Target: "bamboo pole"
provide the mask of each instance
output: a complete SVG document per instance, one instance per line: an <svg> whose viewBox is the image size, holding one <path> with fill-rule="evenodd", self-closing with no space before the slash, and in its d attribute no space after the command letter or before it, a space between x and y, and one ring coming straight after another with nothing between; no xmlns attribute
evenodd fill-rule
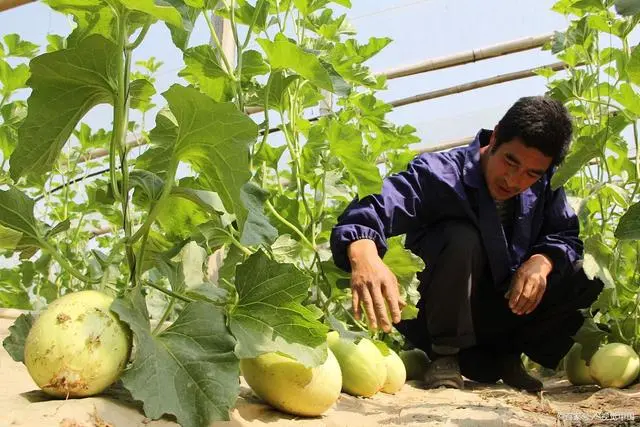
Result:
<svg viewBox="0 0 640 427"><path fill-rule="evenodd" d="M514 40L486 47L435 58L426 60L415 65L401 67L376 74L385 76L388 80L456 66L470 63L537 48L542 46L553 38L553 33L548 33Z"/></svg>
<svg viewBox="0 0 640 427"><path fill-rule="evenodd" d="M568 66L562 62L558 62L544 66L496 76L489 78L463 84L454 86L409 97L400 99L390 102L393 107L397 107L424 101L477 89L489 86L531 77L536 76L535 71L544 68L549 68L555 71L562 70Z"/></svg>
<svg viewBox="0 0 640 427"><path fill-rule="evenodd" d="M4 11L33 2L35 0L0 0L0 12Z"/></svg>

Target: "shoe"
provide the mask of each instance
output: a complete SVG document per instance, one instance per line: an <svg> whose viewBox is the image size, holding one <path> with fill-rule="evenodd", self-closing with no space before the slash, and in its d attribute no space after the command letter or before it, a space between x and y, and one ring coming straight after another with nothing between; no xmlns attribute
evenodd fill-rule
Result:
<svg viewBox="0 0 640 427"><path fill-rule="evenodd" d="M543 383L538 379L528 374L526 370L519 354L510 354L505 356L504 355L500 376L504 383L514 388L532 393L540 392L543 388Z"/></svg>
<svg viewBox="0 0 640 427"><path fill-rule="evenodd" d="M458 389L464 389L464 384L463 379L461 374L457 355L451 355L445 356L437 355L434 359L428 366L424 376L425 388L432 389L443 387Z"/></svg>

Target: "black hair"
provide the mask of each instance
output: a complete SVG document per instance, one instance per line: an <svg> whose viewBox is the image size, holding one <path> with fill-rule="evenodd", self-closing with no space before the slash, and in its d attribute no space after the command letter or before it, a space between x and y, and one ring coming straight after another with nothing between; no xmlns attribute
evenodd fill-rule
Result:
<svg viewBox="0 0 640 427"><path fill-rule="evenodd" d="M518 137L526 146L537 149L545 155L553 159L552 165L559 165L566 155L570 145L572 136L572 121L569 112L561 102L546 96L532 96L521 98L510 108L499 122L496 131L496 139L494 149L496 149L501 145Z"/></svg>

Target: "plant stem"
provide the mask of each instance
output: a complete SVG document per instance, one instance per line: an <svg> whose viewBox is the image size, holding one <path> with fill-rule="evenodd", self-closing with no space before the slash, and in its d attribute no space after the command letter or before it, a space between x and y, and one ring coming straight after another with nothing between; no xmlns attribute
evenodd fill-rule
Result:
<svg viewBox="0 0 640 427"><path fill-rule="evenodd" d="M80 272L73 266L69 262L64 256L60 254L58 250L52 246L47 242L43 240L40 240L41 247L45 250L59 263L62 268L78 279L83 282L92 284L96 284L101 282L101 278L94 279L84 275Z"/></svg>
<svg viewBox="0 0 640 427"><path fill-rule="evenodd" d="M303 242L309 246L312 250L316 250L315 246L310 242L301 230L300 230L293 224L280 215L271 203L270 201L266 201L265 205L274 216L293 231L301 238Z"/></svg>
<svg viewBox="0 0 640 427"><path fill-rule="evenodd" d="M0 101L0 108L2 108L8 100L10 95L11 94L5 93Z"/></svg>
<svg viewBox="0 0 640 427"><path fill-rule="evenodd" d="M160 319L158 323L152 332L153 335L155 335L160 331L162 324L166 321L170 314L176 300L176 298L172 296Z"/></svg>
<svg viewBox="0 0 640 427"><path fill-rule="evenodd" d="M125 48L132 51L133 50L137 48L145 38L148 31L152 22L152 20L151 16L148 16L146 21L140 32L134 42L126 44Z"/></svg>
<svg viewBox="0 0 640 427"><path fill-rule="evenodd" d="M245 246L240 243L232 233L226 230L219 228L217 229L220 230L224 232L230 239L234 245L235 246L242 251L245 255L250 256L254 253L253 252Z"/></svg>
<svg viewBox="0 0 640 427"><path fill-rule="evenodd" d="M245 50L247 47L250 41L253 29L253 28L262 9L266 3L266 0L258 0L258 1L254 10L254 14L250 25L247 32L246 38L241 47L241 50Z"/></svg>
<svg viewBox="0 0 640 427"><path fill-rule="evenodd" d="M127 43L128 38L127 21L129 15L126 10L118 15L119 37L118 44L122 51L118 56L117 62L118 90L114 105L114 135L112 140L120 157L120 163L122 170L122 186L120 195L123 217L123 226L125 237L128 241L131 236L131 221L129 215L129 169L127 161L127 155L126 136L128 127L130 88L130 78L132 50ZM125 249L131 278L135 287L135 271L136 263L132 244L127 243ZM138 38L132 46L138 46L147 32L143 28ZM150 25L149 20L146 25Z"/></svg>
<svg viewBox="0 0 640 427"><path fill-rule="evenodd" d="M220 41L214 28L210 18L207 12L207 10L203 10L203 14L206 22L210 31L212 40L213 40L220 56L225 65L226 71L229 77L230 78L235 81L235 76L232 68L224 52ZM233 14L233 11L230 12Z"/></svg>
<svg viewBox="0 0 640 427"><path fill-rule="evenodd" d="M271 84L272 81L270 76L267 82L265 89L264 105L265 129L263 133L261 141L257 149L254 153L250 158L250 170L253 170L253 163L254 157L258 156L261 152L266 143L268 137L270 132L269 125L269 100Z"/></svg>
<svg viewBox="0 0 640 427"><path fill-rule="evenodd" d="M176 160L172 158L168 169L162 194L152 207L150 212L142 226L141 226L131 238L129 243L132 245L149 232L151 226L160 212L160 208L169 196L173 187L178 164Z"/></svg>
<svg viewBox="0 0 640 427"><path fill-rule="evenodd" d="M149 286L165 294L178 299L185 302L193 302L193 300L183 295L174 292L164 288L152 282L144 280L142 283L144 285Z"/></svg>
<svg viewBox="0 0 640 427"><path fill-rule="evenodd" d="M243 49L238 36L237 27L235 20L235 0L231 0L230 11L230 21L235 44L236 46L236 79L237 83L236 88L237 99L238 109L242 112L244 112L244 96L242 86L242 51ZM255 19L255 13L254 15L254 21Z"/></svg>

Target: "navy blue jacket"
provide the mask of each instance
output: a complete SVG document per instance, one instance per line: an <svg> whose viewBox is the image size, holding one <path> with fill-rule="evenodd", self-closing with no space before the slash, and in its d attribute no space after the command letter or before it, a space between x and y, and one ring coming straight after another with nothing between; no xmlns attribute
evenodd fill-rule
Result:
<svg viewBox="0 0 640 427"><path fill-rule="evenodd" d="M492 277L496 286L504 287L517 268L533 254L540 253L550 256L554 265L554 272L562 275L575 269L576 262L582 258L583 244L579 237L579 221L567 200L563 189L552 190L550 183L552 173L551 169L527 190L517 196L512 238L507 242L495 204L488 191L480 165L480 147L487 145L492 131L482 129L470 145L440 153L424 153L411 161L406 171L388 177L384 181L381 193L354 200L339 218L331 236L331 247L335 264L346 271L351 271L346 249L351 242L361 239L372 239L375 243L382 258L387 250L386 238L407 233L405 247L422 256L425 244L435 249L443 245L438 226L439 222L455 219L468 221L479 229L488 258Z"/></svg>

